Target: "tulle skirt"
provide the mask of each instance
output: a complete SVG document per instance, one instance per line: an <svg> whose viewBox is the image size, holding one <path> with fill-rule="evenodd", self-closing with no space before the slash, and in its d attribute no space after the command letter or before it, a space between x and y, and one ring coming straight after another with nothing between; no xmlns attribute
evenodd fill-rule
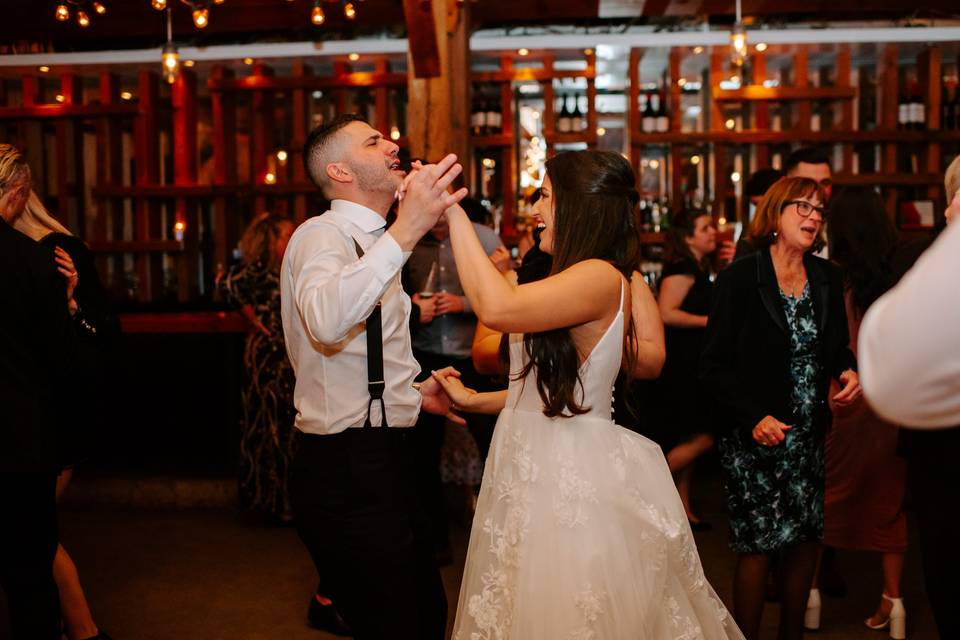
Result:
<svg viewBox="0 0 960 640"><path fill-rule="evenodd" d="M552 420L537 412L506 409L500 414L486 465L467 556L453 636L455 640L656 639L743 638L730 615L705 578L690 528L660 447L649 440L603 419L585 416Z"/></svg>

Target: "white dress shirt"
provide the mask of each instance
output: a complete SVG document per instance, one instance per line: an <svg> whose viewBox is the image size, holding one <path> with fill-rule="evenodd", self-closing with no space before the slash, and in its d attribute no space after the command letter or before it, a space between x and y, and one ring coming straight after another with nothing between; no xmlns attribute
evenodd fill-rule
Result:
<svg viewBox="0 0 960 640"><path fill-rule="evenodd" d="M291 237L281 266L281 314L287 352L295 374L294 404L297 410L295 426L305 433L331 434L364 424L369 403L365 322L378 300L382 300L383 352L385 386L384 397L389 427L408 427L416 423L422 397L412 384L420 369L412 354L409 321L411 302L400 286L400 270L409 256L384 229L384 218L366 207L343 200L334 200L329 211L300 225ZM370 417L374 428L382 424L379 402L373 402ZM358 260L354 239L363 247L364 256Z"/></svg>
<svg viewBox="0 0 960 640"><path fill-rule="evenodd" d="M953 222L894 288L875 302L864 317L859 334L859 369L863 390L869 402L881 416L907 427L933 429L960 425L960 272L960 222Z"/></svg>

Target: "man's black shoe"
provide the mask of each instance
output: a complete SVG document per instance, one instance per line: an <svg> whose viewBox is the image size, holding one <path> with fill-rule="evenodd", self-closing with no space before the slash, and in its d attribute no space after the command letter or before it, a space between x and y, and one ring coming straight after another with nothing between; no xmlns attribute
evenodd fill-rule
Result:
<svg viewBox="0 0 960 640"><path fill-rule="evenodd" d="M339 614L333 604L324 605L319 602L316 597L312 597L309 605L307 614L309 626L336 635L349 637L353 635L349 627Z"/></svg>

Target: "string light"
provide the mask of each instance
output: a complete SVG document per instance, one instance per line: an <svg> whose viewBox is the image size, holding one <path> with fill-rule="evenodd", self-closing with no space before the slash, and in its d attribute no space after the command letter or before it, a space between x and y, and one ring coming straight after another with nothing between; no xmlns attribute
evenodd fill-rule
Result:
<svg viewBox="0 0 960 640"><path fill-rule="evenodd" d="M166 9L167 5L167 0L152 0L151 5L155 10L160 11Z"/></svg>
<svg viewBox="0 0 960 640"><path fill-rule="evenodd" d="M522 56L526 56L529 54L529 50L526 48L520 48L518 51L518 55Z"/></svg>
<svg viewBox="0 0 960 640"><path fill-rule="evenodd" d="M276 183L276 175L272 172L267 172L264 177L264 182L271 185Z"/></svg>
<svg viewBox="0 0 960 640"><path fill-rule="evenodd" d="M103 15L107 13L107 8L104 0L61 0L56 4L55 13L55 17L57 21L62 22L68 21L71 16L71 5L74 9L77 22L83 28L89 27L91 23L90 15L94 14L99 15Z"/></svg>
<svg viewBox="0 0 960 640"><path fill-rule="evenodd" d="M767 43L762 42L755 44L755 48L757 52L762 52L766 51L768 47Z"/></svg>
<svg viewBox="0 0 960 640"><path fill-rule="evenodd" d="M173 84L176 80L179 74L179 53L172 41L172 25L171 10L168 6L167 11L167 41L163 48L161 57L163 78L169 84Z"/></svg>
<svg viewBox="0 0 960 640"><path fill-rule="evenodd" d="M192 15L195 26L200 29L205 28L209 23L209 10L206 8L198 8L193 11Z"/></svg>
<svg viewBox="0 0 960 640"><path fill-rule="evenodd" d="M401 135L399 130L397 126L392 126L390 132L390 136L391 140L396 141L400 139Z"/></svg>
<svg viewBox="0 0 960 640"><path fill-rule="evenodd" d="M41 73L47 73L50 71L50 67L46 65L40 65L42 66L38 67L38 71Z"/></svg>
<svg viewBox="0 0 960 640"><path fill-rule="evenodd" d="M318 26L321 25L325 22L326 18L325 14L319 0L315 0L313 8L311 14L311 21L313 24Z"/></svg>
<svg viewBox="0 0 960 640"><path fill-rule="evenodd" d="M102 15L106 13L107 11L106 7L100 2L95 1L91 4L96 13Z"/></svg>
<svg viewBox="0 0 960 640"><path fill-rule="evenodd" d="M132 100L133 96L134 95L130 92L128 91L125 91L121 92L120 97L122 100L127 101Z"/></svg>
<svg viewBox="0 0 960 640"><path fill-rule="evenodd" d="M183 63L182 63L184 67L191 68L195 66L195 61L191 59L188 59L183 61Z"/></svg>
<svg viewBox="0 0 960 640"><path fill-rule="evenodd" d="M90 22L89 17L85 11L79 10L76 15L77 15L77 22L80 26L85 28L89 26Z"/></svg>
<svg viewBox="0 0 960 640"><path fill-rule="evenodd" d="M55 97L56 102L60 103L64 103L65 101L65 96L61 94L57 94Z"/></svg>
<svg viewBox="0 0 960 640"><path fill-rule="evenodd" d="M57 20L62 22L68 20L70 16L70 12L68 7L64 4L59 4L56 8L55 16Z"/></svg>
<svg viewBox="0 0 960 640"><path fill-rule="evenodd" d="M343 7L344 15L348 20L354 20L356 16L356 9L353 2L346 2Z"/></svg>
<svg viewBox="0 0 960 640"><path fill-rule="evenodd" d="M351 61L358 61L360 57L358 53L350 53L347 58Z"/></svg>
<svg viewBox="0 0 960 640"><path fill-rule="evenodd" d="M282 165L286 162L288 158L288 154L286 150L278 150L276 154L278 160Z"/></svg>

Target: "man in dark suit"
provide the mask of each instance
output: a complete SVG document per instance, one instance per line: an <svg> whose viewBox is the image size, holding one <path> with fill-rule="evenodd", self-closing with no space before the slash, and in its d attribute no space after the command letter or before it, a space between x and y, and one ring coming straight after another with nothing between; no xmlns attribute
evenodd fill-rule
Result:
<svg viewBox="0 0 960 640"><path fill-rule="evenodd" d="M60 640L59 594L53 578L52 566L58 544L55 492L57 473L54 409L57 389L71 359L72 327L68 311L64 277L57 270L52 252L12 228L12 223L22 212L30 192L30 172L20 152L6 144L0 145L0 299L3 305L0 320L0 500L4 510L4 522L0 529L0 586L6 594L13 639Z"/></svg>

